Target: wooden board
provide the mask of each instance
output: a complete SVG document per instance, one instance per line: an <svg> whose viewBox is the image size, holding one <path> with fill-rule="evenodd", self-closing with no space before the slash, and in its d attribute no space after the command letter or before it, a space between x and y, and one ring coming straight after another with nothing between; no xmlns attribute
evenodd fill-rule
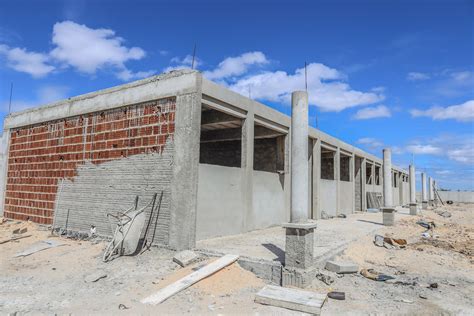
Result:
<svg viewBox="0 0 474 316"><path fill-rule="evenodd" d="M256 294L255 302L266 305L270 305L307 313L315 314L319 315L322 307L326 299L327 294L316 293L314 292L291 288L286 288L277 286L267 285Z"/></svg>
<svg viewBox="0 0 474 316"><path fill-rule="evenodd" d="M147 304L151 304L155 305L161 303L170 297L183 290L187 288L201 280L213 274L231 264L236 261L240 257L237 255L225 255L217 260L190 274L171 284L160 290L156 293L149 296L141 300L142 303Z"/></svg>

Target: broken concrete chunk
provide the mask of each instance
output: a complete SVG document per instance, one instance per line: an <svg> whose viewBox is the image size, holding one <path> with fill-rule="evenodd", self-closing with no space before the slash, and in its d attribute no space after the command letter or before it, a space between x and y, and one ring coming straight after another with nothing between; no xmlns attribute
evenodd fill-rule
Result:
<svg viewBox="0 0 474 316"><path fill-rule="evenodd" d="M24 228L18 228L13 231L13 234L22 234L27 232L27 227L22 227Z"/></svg>
<svg viewBox="0 0 474 316"><path fill-rule="evenodd" d="M358 265L352 262L348 262L348 261L344 262L328 261L326 264L325 268L330 271L340 274L347 273L357 273L358 271Z"/></svg>
<svg viewBox="0 0 474 316"><path fill-rule="evenodd" d="M85 277L85 282L90 283L95 282L103 278L107 277L107 274L102 271L97 271Z"/></svg>
<svg viewBox="0 0 474 316"><path fill-rule="evenodd" d="M199 259L199 255L194 252L194 251L189 250L185 250L178 253L173 257L173 261L183 267L184 267L192 263L197 261Z"/></svg>
<svg viewBox="0 0 474 316"><path fill-rule="evenodd" d="M327 285L333 284L334 280L331 276L325 274L319 273L316 276L316 278Z"/></svg>

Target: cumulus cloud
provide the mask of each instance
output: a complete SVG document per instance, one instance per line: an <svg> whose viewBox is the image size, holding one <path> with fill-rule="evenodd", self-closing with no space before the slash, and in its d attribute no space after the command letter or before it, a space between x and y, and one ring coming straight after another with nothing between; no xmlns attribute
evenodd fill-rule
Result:
<svg viewBox="0 0 474 316"><path fill-rule="evenodd" d="M23 72L28 74L36 78L43 77L55 70L55 67L49 64L49 56L46 54L27 51L26 49L22 48L11 48L6 45L0 45L0 55L4 55L7 61L7 65L11 68L19 72Z"/></svg>
<svg viewBox="0 0 474 316"><path fill-rule="evenodd" d="M407 76L407 80L412 81L418 81L427 80L431 78L429 74L418 72L409 72Z"/></svg>
<svg viewBox="0 0 474 316"><path fill-rule="evenodd" d="M430 144L423 145L421 144L413 144L415 145L411 145L407 146L407 151L414 154L423 154L434 155L438 155L442 153L442 149L440 147L434 146Z"/></svg>
<svg viewBox="0 0 474 316"><path fill-rule="evenodd" d="M361 138L356 141L356 143L362 145L366 148L372 151L374 151L378 150L382 148L384 144L380 141L374 138L368 137L364 137L366 138Z"/></svg>
<svg viewBox="0 0 474 316"><path fill-rule="evenodd" d="M94 74L97 70L107 66L111 66L118 69L120 74L126 70L125 63L130 60L137 60L142 59L145 55L145 51L138 47L133 47L129 48L123 45L124 41L121 37L116 36L114 31L110 29L94 29L69 21L54 24L52 41L56 46L49 54L56 60L74 68L81 72L88 74Z"/></svg>
<svg viewBox="0 0 474 316"><path fill-rule="evenodd" d="M191 69L193 65L193 56L191 55L187 55L183 58L177 57L173 57L170 61L170 66L166 67L163 71L163 72L167 72L175 70L184 69ZM202 60L195 56L194 59L194 68L196 69L203 64Z"/></svg>
<svg viewBox="0 0 474 316"><path fill-rule="evenodd" d="M474 100L470 100L461 104L444 107L432 107L426 110L412 109L409 113L414 117L429 117L435 120L441 120L452 119L463 122L474 121Z"/></svg>
<svg viewBox="0 0 474 316"><path fill-rule="evenodd" d="M349 85L343 81L346 77L337 70L318 63L311 63L307 65L307 80L310 105L318 106L323 111L341 111L347 108L375 103L385 99L382 94L370 92L363 92L351 89ZM284 71L266 71L241 77L229 83L229 88L241 94L247 94L248 90L251 89L253 98L275 102L289 104L292 92L296 90L301 90L305 88L305 68L297 68L294 73L288 73Z"/></svg>
<svg viewBox="0 0 474 316"><path fill-rule="evenodd" d="M115 74L119 79L127 80L145 77L153 73L152 71L133 72L126 67L125 63L132 60L139 60L145 57L145 52L142 48L136 47L128 47L124 45L124 39L116 35L114 30L102 28L95 29L69 21L63 21L55 24L53 28L52 39L53 49L48 53L44 53L30 52L22 48L10 48L5 45L0 45L0 54L6 55L7 60L10 67L18 71L27 73L35 77L43 77L50 73L57 68L65 68L70 67L82 73L89 74L94 74L98 71L105 68L112 69Z"/></svg>
<svg viewBox="0 0 474 316"><path fill-rule="evenodd" d="M376 118L391 117L391 112L389 108L387 106L383 105L378 105L380 106L373 107L369 107L358 110L353 117L354 119L359 120L371 119Z"/></svg>
<svg viewBox="0 0 474 316"><path fill-rule="evenodd" d="M258 51L244 53L239 56L226 58L214 69L210 71L204 71L204 76L211 80L217 80L234 76L238 76L246 73L251 66L268 64L269 62L266 57L263 53Z"/></svg>

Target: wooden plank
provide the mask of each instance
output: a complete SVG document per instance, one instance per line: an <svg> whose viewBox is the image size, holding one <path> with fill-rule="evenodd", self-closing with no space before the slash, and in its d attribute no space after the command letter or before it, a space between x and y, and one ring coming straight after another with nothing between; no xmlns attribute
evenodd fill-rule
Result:
<svg viewBox="0 0 474 316"><path fill-rule="evenodd" d="M217 260L192 273L169 285L155 293L141 300L141 303L147 304L151 304L155 305L161 303L170 297L187 288L201 280L213 274L231 264L236 261L240 257L237 255L225 255Z"/></svg>
<svg viewBox="0 0 474 316"><path fill-rule="evenodd" d="M275 306L297 311L319 315L322 307L326 299L327 294L316 293L314 292L291 288L287 288L269 285L267 285L256 294L255 302L262 304Z"/></svg>
<svg viewBox="0 0 474 316"><path fill-rule="evenodd" d="M6 239L0 241L0 244L3 244L8 242L17 240L33 236L31 235L23 235L21 236L16 236Z"/></svg>

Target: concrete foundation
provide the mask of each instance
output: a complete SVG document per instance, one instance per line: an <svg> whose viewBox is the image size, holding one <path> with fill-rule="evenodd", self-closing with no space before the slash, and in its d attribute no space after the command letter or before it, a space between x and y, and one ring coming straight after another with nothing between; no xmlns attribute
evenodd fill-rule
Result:
<svg viewBox="0 0 474 316"><path fill-rule="evenodd" d="M395 221L394 216L395 208L391 207L383 207L382 209L381 207L383 219L383 225L388 226L393 226Z"/></svg>
<svg viewBox="0 0 474 316"><path fill-rule="evenodd" d="M310 269L301 269L288 267L284 267L282 271L282 287L288 287L292 286L294 287L305 288L310 286L316 279L315 277L319 270L314 267Z"/></svg>
<svg viewBox="0 0 474 316"><path fill-rule="evenodd" d="M410 215L417 215L417 204L415 203L410 203Z"/></svg>
<svg viewBox="0 0 474 316"><path fill-rule="evenodd" d="M428 201L422 201L422 209L424 210L428 209Z"/></svg>
<svg viewBox="0 0 474 316"><path fill-rule="evenodd" d="M314 246L314 230L317 224L309 222L310 223L289 223L282 226L286 229L285 259L285 267L304 269L309 268L313 266Z"/></svg>

